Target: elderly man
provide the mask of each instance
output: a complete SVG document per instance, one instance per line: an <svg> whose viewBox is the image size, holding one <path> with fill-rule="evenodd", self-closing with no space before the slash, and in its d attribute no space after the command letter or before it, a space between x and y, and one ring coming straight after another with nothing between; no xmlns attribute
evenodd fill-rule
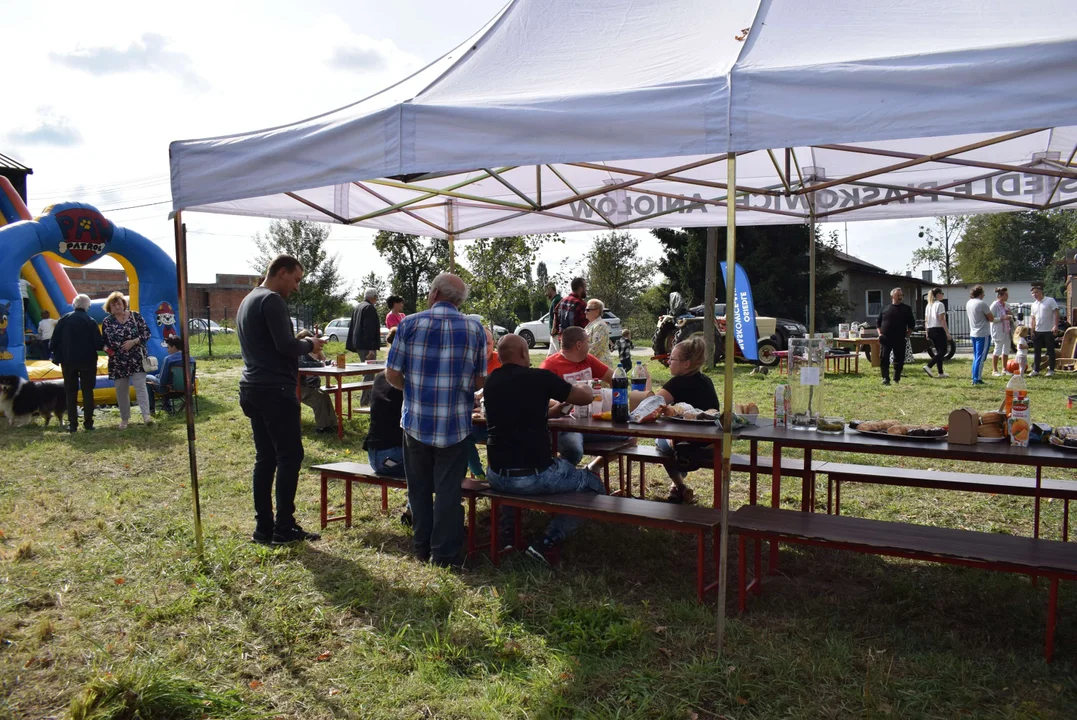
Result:
<svg viewBox="0 0 1077 720"><path fill-rule="evenodd" d="M90 298L84 294L78 294L73 301L73 310L58 321L52 335L50 350L54 361L61 366L67 404L67 415L70 433L76 433L78 424L77 401L80 388L83 396L83 423L85 431L93 431L94 397L98 357L97 352L103 348L103 339L97 322L91 318L87 312L91 304Z"/></svg>
<svg viewBox="0 0 1077 720"><path fill-rule="evenodd" d="M256 519L252 540L263 545L280 545L294 542L320 540L319 534L305 531L294 519L295 501L300 469L304 456L300 423L300 404L296 395L299 356L321 352L324 341L316 337L300 340L294 336L286 300L289 295L297 291L304 272L304 266L293 256L280 255L269 264L264 281L243 299L237 312L237 334L244 366L239 385L240 408L250 421L255 448L255 459L252 477L252 490ZM274 477L276 486L276 517L273 509Z"/></svg>
<svg viewBox="0 0 1077 720"><path fill-rule="evenodd" d="M541 368L552 372L571 384L579 384L590 389L592 380L597 379L607 383L611 381L615 371L589 353L589 345L586 332L582 327L575 326L564 329L561 338L561 349L559 353L549 356L543 361ZM562 457L574 466L578 464L584 455L584 439L581 433L562 432L558 434L558 449ZM589 435L588 439L597 442L625 439L618 436Z"/></svg>
<svg viewBox="0 0 1077 720"><path fill-rule="evenodd" d="M1055 353L1055 337L1058 331L1060 313L1057 303L1053 298L1045 297L1042 286L1034 286L1031 291L1035 300L1030 309L1030 330L1033 334L1034 362L1030 376L1038 376L1041 360L1041 350L1046 347L1048 364L1047 377L1053 376L1056 362Z"/></svg>
<svg viewBox="0 0 1077 720"><path fill-rule="evenodd" d="M380 322L376 307L378 295L376 289L368 288L364 294L364 299L355 309L353 313L346 343L346 350L359 353L361 361L372 361L376 359L377 352L380 347Z"/></svg>
<svg viewBox="0 0 1077 720"><path fill-rule="evenodd" d="M525 341L517 335L506 335L497 346L502 366L488 377L484 392L489 438L487 444L489 466L488 479L492 488L502 492L525 495L542 495L567 492L583 492L604 493L604 486L595 473L577 468L567 460L552 458L546 422L552 400L554 413L562 403L581 405L591 402L592 391L582 385L574 386L547 369L531 369L529 352ZM564 540L579 524L579 518L555 515L540 541L530 545L526 551L529 556L547 563L555 561ZM502 543L508 541L512 534L512 513L505 512L501 522Z"/></svg>
<svg viewBox="0 0 1077 720"><path fill-rule="evenodd" d="M389 383L404 393L401 425L404 431L404 462L414 530L413 551L418 559L446 567L459 565L463 526L461 487L466 468L475 391L483 387L487 371L486 335L479 321L461 314L459 308L467 298L467 288L460 277L443 272L433 281L428 298L428 310L407 317L401 322L389 352L385 374Z"/></svg>
<svg viewBox="0 0 1077 720"><path fill-rule="evenodd" d="M903 303L903 292L901 288L895 288L890 292L892 304L880 313L877 320L880 342L880 366L884 385L890 385L890 357L892 352L894 361L894 383L900 383L905 360L906 341L915 327L915 320L911 308Z"/></svg>

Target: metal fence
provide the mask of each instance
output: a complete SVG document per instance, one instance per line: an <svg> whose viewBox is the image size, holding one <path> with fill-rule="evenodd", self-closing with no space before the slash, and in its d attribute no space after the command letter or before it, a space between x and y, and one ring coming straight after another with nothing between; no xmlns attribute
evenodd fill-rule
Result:
<svg viewBox="0 0 1077 720"><path fill-rule="evenodd" d="M947 323L958 350L971 350L970 326L966 310L962 307L958 309L949 309L946 314ZM1028 324L1030 312L1030 305L1024 304L1013 304L1008 306L1010 311L1014 318L1011 324L1011 330L1020 324Z"/></svg>
<svg viewBox="0 0 1077 720"><path fill-rule="evenodd" d="M223 307L215 311L207 306L203 308L188 308L188 326L189 344L192 356L201 357L240 358L240 350L235 331L235 317L237 308ZM303 305L289 305L294 334L304 329L316 330L311 307Z"/></svg>

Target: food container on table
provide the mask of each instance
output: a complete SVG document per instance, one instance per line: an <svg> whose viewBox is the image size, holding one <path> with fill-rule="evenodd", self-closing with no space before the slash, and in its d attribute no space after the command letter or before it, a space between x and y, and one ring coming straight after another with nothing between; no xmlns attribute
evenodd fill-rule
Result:
<svg viewBox="0 0 1077 720"><path fill-rule="evenodd" d="M804 430L808 431L816 429L816 417L805 412L800 412L790 414L789 427L795 430Z"/></svg>
<svg viewBox="0 0 1077 720"><path fill-rule="evenodd" d="M778 384L775 389L774 414L774 427L787 427L788 425L790 410L790 387L786 384Z"/></svg>
<svg viewBox="0 0 1077 720"><path fill-rule="evenodd" d="M1027 394L1020 390L1018 395L1013 398L1012 407L1008 422L1008 433L1011 446L1028 447L1031 429L1030 410Z"/></svg>
<svg viewBox="0 0 1077 720"><path fill-rule="evenodd" d="M828 340L817 336L816 338L793 338L789 339L788 360L791 393L790 404L791 428L796 429L813 429L818 418L822 416L823 398L823 381L825 374L825 361Z"/></svg>
<svg viewBox="0 0 1077 720"><path fill-rule="evenodd" d="M845 426L845 418L838 416L826 416L818 419L816 425L817 432L832 434L843 434Z"/></svg>
<svg viewBox="0 0 1077 720"><path fill-rule="evenodd" d="M336 357L336 367L339 369L346 369L346 353L338 353Z"/></svg>
<svg viewBox="0 0 1077 720"><path fill-rule="evenodd" d="M850 337L850 323L840 323L838 327L838 337L841 339L846 339Z"/></svg>
<svg viewBox="0 0 1077 720"><path fill-rule="evenodd" d="M612 411L612 388L601 388L602 406L601 412L606 413Z"/></svg>

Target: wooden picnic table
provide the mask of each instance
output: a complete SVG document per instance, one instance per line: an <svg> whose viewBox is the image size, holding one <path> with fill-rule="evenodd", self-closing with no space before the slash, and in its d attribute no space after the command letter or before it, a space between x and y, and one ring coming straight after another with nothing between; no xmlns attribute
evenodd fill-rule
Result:
<svg viewBox="0 0 1077 720"><path fill-rule="evenodd" d="M982 463L992 463L1030 467L1035 469L1034 516L1034 537L1038 538L1042 484L1042 472L1045 467L1072 469L1077 465L1077 454L1058 449L1048 444L1038 444L1025 447L1012 446L1005 442L969 445L951 444L946 440L889 439L860 433L847 427L842 435L762 425L746 429L740 433L740 439L750 439L753 443L772 442L773 461L777 471L772 472L772 490L771 507L778 508L780 496L780 463L783 446L803 449L805 468L811 468L813 451L873 454ZM813 492L806 474L802 484L801 510L807 512L811 510ZM771 568L777 568L777 544L771 546Z"/></svg>
<svg viewBox="0 0 1077 720"><path fill-rule="evenodd" d="M863 347L868 347L870 351L870 361L872 367L879 367L880 363L880 341L878 337L872 338L860 338L856 339L848 338L836 338L831 341L835 347L847 347L852 349L853 353L856 357L855 362L855 372L859 373L858 364L858 359L860 351Z"/></svg>
<svg viewBox="0 0 1077 720"><path fill-rule="evenodd" d="M374 362L348 363L344 368L338 368L335 364L322 367L313 367L299 368L297 385L297 397L301 397L301 385L303 377L325 377L325 390L335 396L335 410L338 421L338 438L343 440L343 406L342 399L345 388L343 381L343 377L362 375L365 382L385 370L385 362ZM350 407L350 393L349 395L349 409Z"/></svg>

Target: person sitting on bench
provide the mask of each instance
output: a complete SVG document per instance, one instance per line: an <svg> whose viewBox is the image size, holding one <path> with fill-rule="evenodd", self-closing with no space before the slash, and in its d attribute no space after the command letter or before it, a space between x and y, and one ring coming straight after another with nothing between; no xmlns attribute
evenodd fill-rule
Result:
<svg viewBox="0 0 1077 720"><path fill-rule="evenodd" d="M669 404L685 402L700 410L721 409L713 383L710 378L700 372L705 357L705 346L702 337L694 336L675 345L670 354L669 366L672 377L658 392ZM668 501L672 503L685 503L694 500L694 491L684 483L688 471L699 469L701 456L710 454L711 446L704 443L680 442L675 446L665 439L658 439L655 444L661 453L672 455L671 459L664 464L672 481Z"/></svg>
<svg viewBox="0 0 1077 720"><path fill-rule="evenodd" d="M301 379L301 402L309 407L314 411L316 432L320 434L336 433L338 420L334 407L332 398L320 386L320 378L316 376L308 376ZM320 351L316 354L310 353L299 357L299 367L310 368L324 368L326 364L324 353ZM315 337L310 331L303 329L295 336L299 340Z"/></svg>
<svg viewBox="0 0 1077 720"><path fill-rule="evenodd" d="M389 383L384 373L380 373L375 377L371 395L368 433L363 444L363 449L367 451L368 462L378 475L400 478L405 477L403 453L403 431L401 427L401 417L403 401L403 391L395 388ZM403 524L411 527L412 521L410 506L406 505L402 512L400 519ZM391 346L396 334L395 326L389 332L386 338L386 344Z"/></svg>
<svg viewBox="0 0 1077 720"><path fill-rule="evenodd" d="M559 414L562 403L581 405L592 401L592 389L582 385L572 385L549 370L530 368L530 356L526 342L522 337L513 334L503 337L497 348L503 366L488 376L484 396L489 437L487 442L488 468L487 478L494 491L524 495L545 495L570 492L589 492L605 494L603 483L596 474L584 469L578 469L569 460L552 458L546 416ZM579 524L580 518L555 515L540 541L531 544L526 551L529 556L549 564L556 564L563 541ZM500 531L503 543L512 537L512 515L505 511L501 521Z"/></svg>

